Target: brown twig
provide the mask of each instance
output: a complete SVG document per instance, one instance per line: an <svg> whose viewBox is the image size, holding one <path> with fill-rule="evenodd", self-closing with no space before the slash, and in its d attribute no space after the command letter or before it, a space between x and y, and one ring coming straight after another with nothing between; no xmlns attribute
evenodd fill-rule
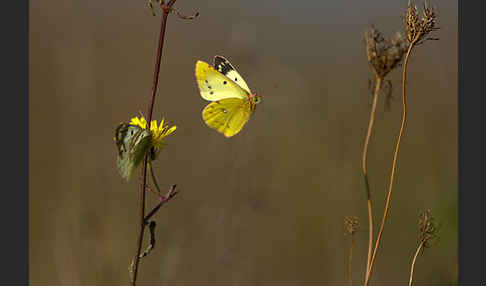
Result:
<svg viewBox="0 0 486 286"><path fill-rule="evenodd" d="M156 241L155 238L155 234L156 222L154 221L149 221L151 222L147 222L150 232L150 241L148 246L144 252L140 254L140 256L138 257L142 258L148 255L152 250L155 246Z"/></svg>
<svg viewBox="0 0 486 286"><path fill-rule="evenodd" d="M176 185L172 185L167 194L165 197L161 197L161 199L160 201L144 218L145 222L148 222L153 215L167 202L178 194L178 191L175 191Z"/></svg>
<svg viewBox="0 0 486 286"><path fill-rule="evenodd" d="M359 222L358 217L353 216L349 216L344 218L344 220L346 232L347 234L351 235L351 243L349 257L348 270L349 280L350 286L352 286L352 271L353 253L355 241L355 234L359 228Z"/></svg>
<svg viewBox="0 0 486 286"><path fill-rule="evenodd" d="M373 218L371 194L367 169L367 157L369 144L373 128L379 94L381 93L385 77L394 69L398 66L401 61L406 50L405 45L405 38L399 33L389 39L385 38L382 33L372 26L364 35L367 59L375 75L373 98L368 127L363 149L362 160L362 170L367 199L368 215L368 251L366 264L365 281L368 279L373 243Z"/></svg>
<svg viewBox="0 0 486 286"><path fill-rule="evenodd" d="M418 224L419 228L419 239L420 243L419 244L412 260L410 274L409 282L409 286L412 285L415 263L417 259L418 255L422 249L429 248L431 247L433 243L438 237L439 225L435 222L435 218L432 216L430 208L420 213L419 218Z"/></svg>
<svg viewBox="0 0 486 286"><path fill-rule="evenodd" d="M147 173L147 167L148 157L146 154L142 167L142 180L140 188L140 200L139 215L140 219L139 224L139 232L137 242L137 248L131 273L131 285L135 286L137 277L141 250L146 223L145 216L145 196ZM161 57L163 48L165 33L168 16L170 12L170 8L175 4L176 0L170 0L167 4L161 3L162 12L162 17L158 45L157 54L155 62L154 73L152 87L151 99L148 110L148 117L147 121L149 125L152 119L153 108L158 84L159 73L160 71Z"/></svg>
<svg viewBox="0 0 486 286"><path fill-rule="evenodd" d="M421 241L416 251L411 264L411 268L409 282L409 286L413 285L412 284L414 269L415 263L419 253L424 245L425 241Z"/></svg>
<svg viewBox="0 0 486 286"><path fill-rule="evenodd" d="M380 92L382 79L380 77L376 77L375 90L373 94L373 99L368 127L363 149L362 162L362 170L365 182L367 197L368 201L371 199L371 195L368 178L367 173L367 156L370 139L372 131L374 125L374 121L379 92Z"/></svg>
<svg viewBox="0 0 486 286"><path fill-rule="evenodd" d="M355 238L354 240L354 235L352 235L351 240L351 244L349 256L349 263L348 267L349 279L349 285L352 286L353 282L352 284L352 266L353 252L354 244Z"/></svg>
<svg viewBox="0 0 486 286"><path fill-rule="evenodd" d="M407 112L406 99L405 87L406 79L406 73L408 58L410 54L413 47L413 43L409 47L405 56L403 68L402 79L402 117L400 129L394 153L389 185L385 206L384 214L382 218L373 253L369 267L368 273L365 284L367 286L369 283L377 251L380 245L381 239L383 233L384 227L390 207L391 197L397 162L399 149L405 126L406 122L406 116Z"/></svg>
<svg viewBox="0 0 486 286"><path fill-rule="evenodd" d="M402 79L402 119L394 153L388 191L386 199L385 207L378 234L376 240L373 253L365 281L365 286L368 286L377 252L379 248L385 224L390 207L391 197L395 175L400 145L403 135L406 122L407 114L406 89L406 76L408 60L412 50L416 45L422 43L427 40L432 40L432 38L427 38L427 35L433 31L437 30L436 25L436 14L434 10L428 7L426 3L424 4L423 15L420 20L418 16L417 8L409 2L405 16L405 28L408 45L403 64Z"/></svg>
<svg viewBox="0 0 486 286"><path fill-rule="evenodd" d="M369 240L368 247L368 252L366 268L366 276L368 276L368 272L371 256L372 251L373 233L373 222L372 209L371 194L368 177L367 168L367 156L369 143L372 131L374 125L374 121L379 92L380 92L382 79L378 76L376 76L375 89L373 96L373 100L368 128L363 149L362 166L363 177L365 182L366 192L367 197L368 217L369 230L368 228L369 235L368 240Z"/></svg>

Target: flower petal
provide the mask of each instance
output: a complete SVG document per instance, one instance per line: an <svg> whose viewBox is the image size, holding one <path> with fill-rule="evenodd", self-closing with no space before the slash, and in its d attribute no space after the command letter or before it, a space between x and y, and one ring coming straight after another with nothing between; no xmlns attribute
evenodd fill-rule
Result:
<svg viewBox="0 0 486 286"><path fill-rule="evenodd" d="M152 132L156 132L157 128L157 122L156 120L152 120L151 122L150 129Z"/></svg>
<svg viewBox="0 0 486 286"><path fill-rule="evenodd" d="M176 130L177 126L173 125L175 126L173 126L165 132L166 136L170 135L170 134Z"/></svg>

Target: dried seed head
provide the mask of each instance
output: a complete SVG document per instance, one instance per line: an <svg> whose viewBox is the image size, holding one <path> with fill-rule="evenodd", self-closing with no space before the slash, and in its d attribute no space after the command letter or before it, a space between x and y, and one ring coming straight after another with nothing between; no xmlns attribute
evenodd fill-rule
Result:
<svg viewBox="0 0 486 286"><path fill-rule="evenodd" d="M436 26L436 22L437 18L435 10L432 8L428 8L426 3L425 2L422 20L422 28L424 32L424 34L427 34L435 30L439 30Z"/></svg>
<svg viewBox="0 0 486 286"><path fill-rule="evenodd" d="M369 30L365 32L364 38L365 38L366 51L369 63L370 63L376 75L382 79L401 62L407 48L407 43L404 37L401 33L397 32L393 38L387 39L376 29L372 26Z"/></svg>
<svg viewBox="0 0 486 286"><path fill-rule="evenodd" d="M432 210L428 209L419 214L419 220L418 224L419 228L419 241L424 243L424 247L427 248L431 246L432 246L433 242L438 238L438 230L439 228L435 221L434 217L431 215L431 211Z"/></svg>
<svg viewBox="0 0 486 286"><path fill-rule="evenodd" d="M427 37L430 33L438 29L436 26L437 17L436 13L434 9L427 6L427 2L424 2L423 14L421 19L419 19L418 10L416 6L409 1L407 9L405 15L405 29L407 40L410 44L420 44L427 40L437 40L434 38Z"/></svg>
<svg viewBox="0 0 486 286"><path fill-rule="evenodd" d="M420 29L419 19L418 14L418 10L416 6L411 4L410 0L406 11L405 22L405 28L408 42L412 42L415 37L418 33Z"/></svg>
<svg viewBox="0 0 486 286"><path fill-rule="evenodd" d="M349 234L353 235L359 228L359 221L358 217L354 216L348 216L344 218L345 230L346 228L346 233Z"/></svg>

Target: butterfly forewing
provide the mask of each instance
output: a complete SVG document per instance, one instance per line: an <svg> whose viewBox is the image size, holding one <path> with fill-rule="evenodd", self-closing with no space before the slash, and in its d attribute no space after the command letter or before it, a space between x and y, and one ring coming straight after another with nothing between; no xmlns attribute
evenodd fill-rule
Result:
<svg viewBox="0 0 486 286"><path fill-rule="evenodd" d="M214 65L215 69L224 75L229 78L237 84L242 88L249 94L251 94L251 92L248 86L244 80L241 76L236 70L235 68L228 60L221 56L215 56L214 59Z"/></svg>
<svg viewBox="0 0 486 286"><path fill-rule="evenodd" d="M249 96L248 92L246 91L232 80L226 76L219 72L213 67L207 63L202 61L197 61L196 66L195 73L198 85L201 95L201 97L209 101L214 101L223 99L228 98L234 98L247 99Z"/></svg>

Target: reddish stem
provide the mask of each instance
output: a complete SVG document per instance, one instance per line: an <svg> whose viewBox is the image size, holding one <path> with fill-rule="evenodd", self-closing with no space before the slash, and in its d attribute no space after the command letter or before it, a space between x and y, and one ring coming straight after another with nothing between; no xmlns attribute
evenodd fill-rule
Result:
<svg viewBox="0 0 486 286"><path fill-rule="evenodd" d="M159 39L156 59L153 79L151 100L148 111L148 119L147 117L148 128L150 128L150 123L152 119L153 108L157 89L160 69L161 59L165 34L167 20L171 7L175 4L176 0L170 0L167 5L161 3L162 16ZM140 223L137 244L137 252L136 252L132 278L131 285L135 286L137 277L141 249L143 240L145 224L145 199L147 164L148 157L146 154L142 167L142 181L140 189Z"/></svg>

